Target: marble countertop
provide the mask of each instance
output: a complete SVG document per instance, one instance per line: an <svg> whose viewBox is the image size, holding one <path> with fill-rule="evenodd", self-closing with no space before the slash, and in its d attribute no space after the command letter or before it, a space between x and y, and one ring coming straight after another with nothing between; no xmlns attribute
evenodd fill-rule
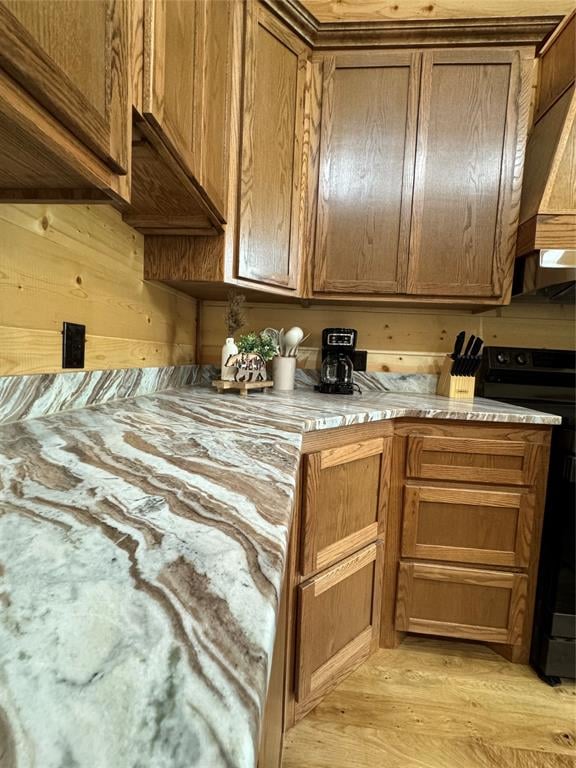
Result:
<svg viewBox="0 0 576 768"><path fill-rule="evenodd" d="M301 390L291 394L218 395L210 389L191 387L8 424L0 428L0 746L6 768L221 768L253 768L275 630L279 589L282 581L302 435L306 431L403 416L539 424L557 424L558 418L488 401L460 404L433 395L377 394L339 398Z"/></svg>

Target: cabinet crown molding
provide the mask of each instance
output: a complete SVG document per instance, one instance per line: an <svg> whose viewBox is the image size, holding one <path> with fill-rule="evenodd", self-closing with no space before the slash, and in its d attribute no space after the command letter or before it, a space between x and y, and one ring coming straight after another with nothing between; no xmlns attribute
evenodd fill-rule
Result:
<svg viewBox="0 0 576 768"><path fill-rule="evenodd" d="M362 22L320 22L297 0L261 0L314 50L323 51L332 49L420 47L434 47L470 45L541 45L562 20L563 16L543 16L455 19L368 21Z"/></svg>

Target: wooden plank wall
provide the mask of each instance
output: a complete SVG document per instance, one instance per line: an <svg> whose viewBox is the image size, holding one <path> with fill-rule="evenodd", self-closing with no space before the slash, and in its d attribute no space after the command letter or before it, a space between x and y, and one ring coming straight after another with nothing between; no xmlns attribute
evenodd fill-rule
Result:
<svg viewBox="0 0 576 768"><path fill-rule="evenodd" d="M196 300L165 286L143 282L143 237L121 221L121 215L109 206L29 205L4 205L0 207L0 375L61 371L61 330L63 321L83 323L87 326L86 369L157 366L193 362L195 353Z"/></svg>
<svg viewBox="0 0 576 768"><path fill-rule="evenodd" d="M303 4L321 22L417 19L504 17L548 15L563 15L571 12L574 6L573 0L467 0L439 0L435 2L422 2L422 0L367 0L303 0Z"/></svg>
<svg viewBox="0 0 576 768"><path fill-rule="evenodd" d="M266 304L249 304L246 309L247 321L245 330L260 330L269 326L277 328L298 325L311 335L299 357L298 366L312 368L319 367L320 358L321 332L324 327L340 326L357 328L359 335L359 349L368 349L368 370L403 372L437 372L444 355L451 351L455 336L461 329L481 336L488 345L513 345L530 347L575 348L575 317L574 306L543 304L517 304L476 314L459 311L422 309L395 309L375 307L313 306L305 308L292 305ZM205 301L201 309L201 339L200 362L218 364L224 336L223 317L225 303Z"/></svg>

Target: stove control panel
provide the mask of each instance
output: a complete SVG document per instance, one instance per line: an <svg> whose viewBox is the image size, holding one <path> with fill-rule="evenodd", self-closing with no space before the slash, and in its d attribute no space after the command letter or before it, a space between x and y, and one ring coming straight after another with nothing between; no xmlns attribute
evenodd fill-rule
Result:
<svg viewBox="0 0 576 768"><path fill-rule="evenodd" d="M487 352L488 362L491 368L512 368L517 366L524 367L531 365L532 361L531 351L523 349L488 347Z"/></svg>
<svg viewBox="0 0 576 768"><path fill-rule="evenodd" d="M574 371L576 360L576 353L571 350L558 350L500 347L486 347L484 353L485 363L484 367L494 370L502 369L513 370L531 369L542 371Z"/></svg>

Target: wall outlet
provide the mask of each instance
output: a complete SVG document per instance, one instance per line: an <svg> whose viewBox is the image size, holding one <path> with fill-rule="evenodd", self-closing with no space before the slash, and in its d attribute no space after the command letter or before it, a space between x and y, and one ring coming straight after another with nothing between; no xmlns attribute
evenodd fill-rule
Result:
<svg viewBox="0 0 576 768"><path fill-rule="evenodd" d="M85 337L86 325L64 322L62 333L63 338L62 347L62 368L73 368L75 369L84 368L85 348Z"/></svg>

